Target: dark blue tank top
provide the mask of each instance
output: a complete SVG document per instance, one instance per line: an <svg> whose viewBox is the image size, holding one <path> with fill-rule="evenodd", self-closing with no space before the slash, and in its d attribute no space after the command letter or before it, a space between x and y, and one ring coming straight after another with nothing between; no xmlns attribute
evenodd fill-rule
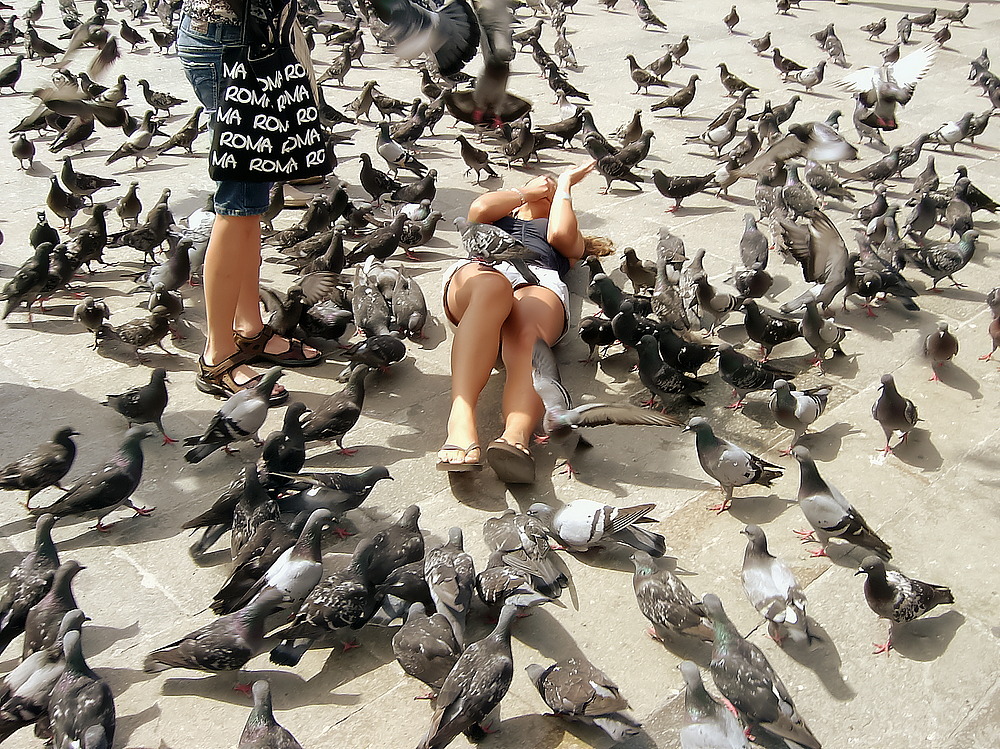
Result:
<svg viewBox="0 0 1000 749"><path fill-rule="evenodd" d="M562 279L571 267L569 260L556 250L547 240L548 218L541 218L525 220L506 215L492 223L494 225L510 234L513 238L539 254L540 258L534 265L558 272Z"/></svg>

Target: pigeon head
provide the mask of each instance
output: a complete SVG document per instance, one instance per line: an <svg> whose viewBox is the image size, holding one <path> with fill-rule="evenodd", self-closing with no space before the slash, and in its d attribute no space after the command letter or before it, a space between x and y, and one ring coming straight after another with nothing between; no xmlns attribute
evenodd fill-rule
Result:
<svg viewBox="0 0 1000 749"><path fill-rule="evenodd" d="M70 437L79 435L79 432L70 427L61 427L56 433L53 441L59 442L64 441Z"/></svg>
<svg viewBox="0 0 1000 749"><path fill-rule="evenodd" d="M405 509L398 524L402 527L415 530L419 527L417 525L420 515L420 508L416 505L411 505ZM386 475L385 478L391 478L390 476Z"/></svg>
<svg viewBox="0 0 1000 749"><path fill-rule="evenodd" d="M651 555L644 551L638 550L631 555L631 560L635 566L636 570L639 574L651 574L656 571L657 567Z"/></svg>
<svg viewBox="0 0 1000 749"><path fill-rule="evenodd" d="M464 543L463 532L460 527L455 526L455 527L450 528L448 545L460 549L464 549Z"/></svg>
<svg viewBox="0 0 1000 749"><path fill-rule="evenodd" d="M890 390L894 390L894 377L890 374L884 374L880 379L881 384L880 389L889 388Z"/></svg>
<svg viewBox="0 0 1000 749"><path fill-rule="evenodd" d="M774 381L774 391L781 391L788 390L789 386L788 382L782 379L778 379Z"/></svg>
<svg viewBox="0 0 1000 749"><path fill-rule="evenodd" d="M796 460L801 463L810 462L812 461L811 455L808 449L803 446L796 446L790 451L790 455Z"/></svg>
<svg viewBox="0 0 1000 749"><path fill-rule="evenodd" d="M165 368L155 368L151 374L151 382L162 383L169 382Z"/></svg>
<svg viewBox="0 0 1000 749"><path fill-rule="evenodd" d="M855 573L855 575L866 574L884 578L885 576L885 562L880 558L876 556L869 556L864 559L860 567Z"/></svg>
<svg viewBox="0 0 1000 749"><path fill-rule="evenodd" d="M703 683L700 670L694 662L686 660L680 663L678 666L686 685L690 689L696 689L703 686Z"/></svg>
<svg viewBox="0 0 1000 749"><path fill-rule="evenodd" d="M538 519L547 524L554 514L554 508L544 503L533 503L528 509L526 514L530 516Z"/></svg>
<svg viewBox="0 0 1000 749"><path fill-rule="evenodd" d="M720 599L715 594L706 594L702 599L702 603L708 615L713 621L720 620L728 620Z"/></svg>
<svg viewBox="0 0 1000 749"><path fill-rule="evenodd" d="M754 524L749 524L740 532L745 535L754 548L763 553L767 553L767 542L766 537L762 529L758 526Z"/></svg>
<svg viewBox="0 0 1000 749"><path fill-rule="evenodd" d="M295 401L287 406L283 421L283 428L286 432L291 425L301 425L303 416L307 411L305 404L299 401Z"/></svg>
<svg viewBox="0 0 1000 749"><path fill-rule="evenodd" d="M937 325L938 331L942 333L948 332L949 327L948 323L944 321L940 321Z"/></svg>
<svg viewBox="0 0 1000 749"><path fill-rule="evenodd" d="M72 630L79 632L84 622L89 620L81 609L76 608L71 610L64 615L60 624L58 638L63 639L67 633Z"/></svg>
<svg viewBox="0 0 1000 749"><path fill-rule="evenodd" d="M711 431L711 426L707 420L702 417L693 417L682 431L693 431L697 433L702 432L706 430Z"/></svg>
<svg viewBox="0 0 1000 749"><path fill-rule="evenodd" d="M538 664L530 664L524 668L529 678L536 687L540 685L548 669L548 668Z"/></svg>
<svg viewBox="0 0 1000 749"><path fill-rule="evenodd" d="M407 612L406 622L409 623L422 617L426 616L426 608L424 604L420 602L413 602L410 606Z"/></svg>
<svg viewBox="0 0 1000 749"><path fill-rule="evenodd" d="M56 521L56 517L51 514L47 513L38 517L35 525L36 533L36 538L48 536Z"/></svg>

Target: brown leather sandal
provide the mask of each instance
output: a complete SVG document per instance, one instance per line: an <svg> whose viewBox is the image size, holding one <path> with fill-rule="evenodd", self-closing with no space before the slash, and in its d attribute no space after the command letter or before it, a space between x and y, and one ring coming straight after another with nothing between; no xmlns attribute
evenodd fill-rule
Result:
<svg viewBox="0 0 1000 749"><path fill-rule="evenodd" d="M265 323L262 328L255 336L247 337L235 331L234 340L240 352L247 357L247 362L264 361L278 364L289 368L315 366L325 361L322 353L312 357L306 357L301 339L289 338L289 347L286 351L276 354L268 353L265 349L267 344L276 333L270 325Z"/></svg>
<svg viewBox="0 0 1000 749"><path fill-rule="evenodd" d="M247 363L247 359L241 351L212 366L206 364L203 357L199 357L198 364L200 370L194 381L199 391L213 395L227 398L237 392L252 388L259 384L264 374L259 374L245 382L237 382L233 375L235 369ZM275 407L284 404L289 398L288 390L282 389L277 392L272 391L268 406Z"/></svg>

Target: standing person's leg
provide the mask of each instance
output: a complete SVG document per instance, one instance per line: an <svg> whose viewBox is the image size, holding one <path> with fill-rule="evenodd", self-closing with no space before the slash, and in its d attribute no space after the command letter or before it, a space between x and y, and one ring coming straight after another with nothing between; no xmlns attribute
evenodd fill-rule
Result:
<svg viewBox="0 0 1000 749"><path fill-rule="evenodd" d="M449 280L445 298L446 313L457 325L451 352L452 390L446 447L438 452L439 464L478 464L481 458L476 419L476 404L495 364L500 343L501 330L514 302L514 292L508 279L501 273L483 268L477 264L469 264L460 268Z"/></svg>

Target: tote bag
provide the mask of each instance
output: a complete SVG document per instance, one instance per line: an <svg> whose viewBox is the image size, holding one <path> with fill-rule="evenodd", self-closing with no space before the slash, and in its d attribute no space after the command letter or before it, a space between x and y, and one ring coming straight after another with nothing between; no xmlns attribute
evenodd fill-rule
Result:
<svg viewBox="0 0 1000 749"><path fill-rule="evenodd" d="M262 20L246 11L244 18L244 45L227 49L223 56L223 73L209 162L209 176L218 181L271 182L327 175L328 170L325 140L309 75L292 51L292 26L295 21L295 5L293 0L285 12L271 13L267 20Z"/></svg>

